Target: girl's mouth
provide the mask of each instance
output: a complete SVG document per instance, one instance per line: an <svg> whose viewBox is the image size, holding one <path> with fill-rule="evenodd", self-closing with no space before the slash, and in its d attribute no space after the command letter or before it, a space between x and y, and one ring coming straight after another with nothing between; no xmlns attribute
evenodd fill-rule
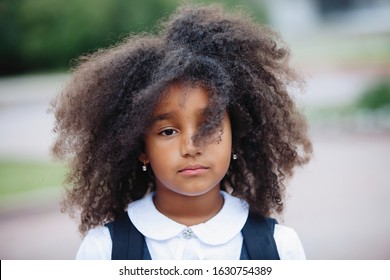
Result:
<svg viewBox="0 0 390 280"><path fill-rule="evenodd" d="M178 171L180 174L188 176L191 176L203 174L203 173L208 171L209 169L209 168L202 165L196 164L194 165L189 165L182 169Z"/></svg>

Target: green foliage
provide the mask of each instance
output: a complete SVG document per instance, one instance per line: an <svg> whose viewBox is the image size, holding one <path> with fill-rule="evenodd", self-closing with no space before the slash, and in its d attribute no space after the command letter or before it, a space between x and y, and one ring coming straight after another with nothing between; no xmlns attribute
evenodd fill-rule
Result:
<svg viewBox="0 0 390 280"><path fill-rule="evenodd" d="M180 0L48 0L0 0L0 34L1 38L0 51L0 75L55 69L65 69L69 68L71 60L84 53L91 52L99 48L111 45L130 33L137 33L143 31L151 31L156 22L160 19L166 17L177 7ZM265 19L263 10L256 0L242 2L238 0L218 1L199 0L192 2L211 3L219 2L228 7L241 6L246 10L252 12L255 17Z"/></svg>
<svg viewBox="0 0 390 280"><path fill-rule="evenodd" d="M60 187L64 182L66 170L64 166L55 164L43 163L8 161L0 161L0 196L34 190L43 188L56 187Z"/></svg>
<svg viewBox="0 0 390 280"><path fill-rule="evenodd" d="M110 45L117 41L125 34L131 32L137 32L150 26L165 12L174 8L172 1L167 0L153 1L149 0L137 1L115 0L21 0L17 1L9 0L2 1L0 8L0 16L1 36L4 43L0 45L1 60L2 60L0 73L17 72L55 68L68 68L70 60L83 53L90 52L98 48Z"/></svg>
<svg viewBox="0 0 390 280"><path fill-rule="evenodd" d="M385 110L390 111L390 82L387 80L378 83L369 88L364 92L360 98L357 103L357 107L361 109L372 110L377 110L381 109Z"/></svg>

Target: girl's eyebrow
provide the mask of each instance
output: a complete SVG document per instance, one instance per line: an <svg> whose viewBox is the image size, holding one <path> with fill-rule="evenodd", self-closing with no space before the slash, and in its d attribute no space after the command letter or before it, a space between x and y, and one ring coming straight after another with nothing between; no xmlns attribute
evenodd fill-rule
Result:
<svg viewBox="0 0 390 280"><path fill-rule="evenodd" d="M163 120L175 118L176 115L174 111L173 112L169 112L156 115L155 115L153 119L156 121L161 120ZM197 110L196 114L202 115L206 109L207 108L201 108Z"/></svg>
<svg viewBox="0 0 390 280"><path fill-rule="evenodd" d="M152 123L155 123L161 121L167 120L171 120L176 118L176 116L175 112L169 112L160 114L154 116L152 120ZM202 116L205 110L205 108L200 108L202 109L197 110L199 115Z"/></svg>
<svg viewBox="0 0 390 280"><path fill-rule="evenodd" d="M169 112L167 113L165 113L157 115L153 117L153 122L156 122L165 120L169 120L174 118L174 114Z"/></svg>

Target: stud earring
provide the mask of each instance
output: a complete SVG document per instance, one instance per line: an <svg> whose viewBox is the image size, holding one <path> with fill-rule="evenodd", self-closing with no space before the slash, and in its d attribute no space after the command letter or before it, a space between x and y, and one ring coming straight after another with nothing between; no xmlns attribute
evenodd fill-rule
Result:
<svg viewBox="0 0 390 280"><path fill-rule="evenodd" d="M147 170L147 166L145 161L143 162L142 171L146 172Z"/></svg>
<svg viewBox="0 0 390 280"><path fill-rule="evenodd" d="M237 154L233 153L232 158L233 160L237 160L238 157Z"/></svg>

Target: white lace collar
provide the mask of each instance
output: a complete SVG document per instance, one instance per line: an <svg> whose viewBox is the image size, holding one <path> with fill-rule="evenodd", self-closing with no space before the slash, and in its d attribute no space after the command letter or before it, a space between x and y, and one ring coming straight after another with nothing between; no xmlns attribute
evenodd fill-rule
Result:
<svg viewBox="0 0 390 280"><path fill-rule="evenodd" d="M167 240L177 236L188 238L188 234L193 234L202 242L209 245L220 245L228 242L240 232L246 221L248 214L248 206L246 202L230 195L225 192L221 191L224 199L224 204L220 212L208 221L200 224L189 227L178 223L165 216L157 210L153 202L153 193L148 194L142 199L129 204L127 209L129 217L137 229L146 237L156 240Z"/></svg>

